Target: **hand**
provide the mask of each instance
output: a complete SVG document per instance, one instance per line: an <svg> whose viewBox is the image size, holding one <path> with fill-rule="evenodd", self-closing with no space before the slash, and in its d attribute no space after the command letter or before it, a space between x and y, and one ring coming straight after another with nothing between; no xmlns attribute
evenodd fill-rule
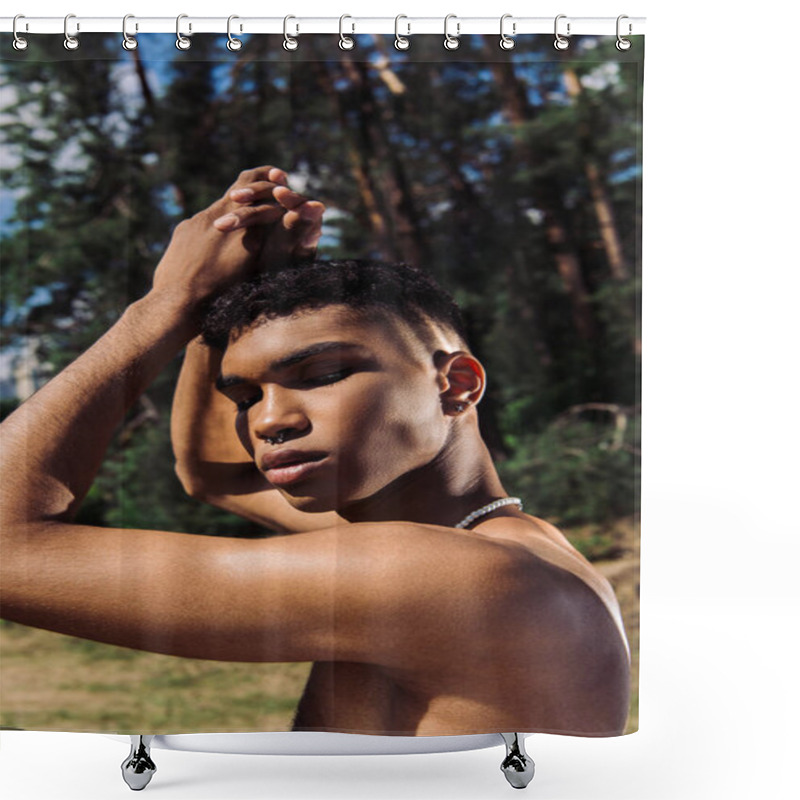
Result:
<svg viewBox="0 0 800 800"><path fill-rule="evenodd" d="M194 307L235 283L251 276L261 269L279 267L292 260L312 257L321 232L321 221L324 207L321 203L309 201L288 188L286 172L273 167L265 166L243 172L221 199L176 227L171 242L154 275L153 291L171 294L180 298L182 303Z"/></svg>
<svg viewBox="0 0 800 800"><path fill-rule="evenodd" d="M288 188L286 173L274 167L269 173L267 181L256 181L243 188L233 189L229 197L238 205L235 210L215 220L214 225L220 231L231 231L256 225L264 226L262 247L259 257L259 268L263 270L276 269L290 263L313 259L322 230L322 222L325 206L317 201L312 201ZM276 205L283 214L273 221ZM265 208L261 203L271 198L274 202Z"/></svg>

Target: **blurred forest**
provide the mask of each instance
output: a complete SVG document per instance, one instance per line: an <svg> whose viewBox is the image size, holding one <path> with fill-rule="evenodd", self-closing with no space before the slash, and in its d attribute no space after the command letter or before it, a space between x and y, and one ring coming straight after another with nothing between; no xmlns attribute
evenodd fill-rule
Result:
<svg viewBox="0 0 800 800"><path fill-rule="evenodd" d="M567 52L555 52L550 37L535 37L504 53L494 37L465 37L458 52L445 52L438 37L416 37L407 53L396 52L392 37L358 37L356 50L343 54L332 37L304 36L296 53L285 53L277 37L245 37L244 49L231 55L221 37L196 36L189 51L177 52L172 36L142 34L138 50L125 52L118 36L91 35L74 54L65 54L58 36L38 39L26 52L16 53L5 36L0 43L2 146L1 398L4 413L93 342L132 300L142 295L175 224L218 198L242 169L270 162L287 170L297 188L329 206L319 255L403 260L426 268L451 290L465 312L474 350L487 366L490 387L480 409L483 432L510 493L522 495L528 511L566 527L589 526L595 530L637 512L639 448L639 285L641 165L641 52L619 53L611 40L575 38ZM81 522L240 536L265 535L251 524L185 497L174 475L167 431L177 363L163 373L130 414L81 512ZM582 547L593 559L608 556L594 536Z"/></svg>
<svg viewBox="0 0 800 800"><path fill-rule="evenodd" d="M269 162L287 169L295 187L329 206L319 255L405 260L430 270L454 295L465 311L473 347L488 369L489 387L480 412L485 437L509 492L524 497L527 511L556 522L612 582L621 604L633 655L633 687L628 730L636 730L638 714L639 301L642 47L620 54L611 39L573 38L568 51L555 52L551 37L520 38L514 51L501 51L495 37L464 37L458 51L444 51L440 37L413 37L409 52L396 52L392 37L357 36L357 49L343 54L335 37L303 36L295 53L283 51L280 36L245 37L242 51L227 52L224 37L198 36L189 51L177 52L172 35L140 35L138 51L122 50L119 36L82 36L80 50L66 54L59 37L36 37L26 52L14 52L9 35L0 36L0 324L0 400L3 415L89 346L147 286L175 224L215 200L243 169ZM69 637L5 622L3 633L3 726L29 729L143 731L286 730L309 670L302 664L234 664L167 657ZM179 362L163 373L128 416L80 513L80 522L235 536L269 535L257 526L186 497L174 475L168 432L171 397Z"/></svg>

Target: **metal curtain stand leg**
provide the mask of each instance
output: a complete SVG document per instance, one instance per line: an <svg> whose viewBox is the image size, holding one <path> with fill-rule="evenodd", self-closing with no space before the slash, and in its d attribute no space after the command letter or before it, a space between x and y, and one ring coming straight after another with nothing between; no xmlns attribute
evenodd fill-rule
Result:
<svg viewBox="0 0 800 800"><path fill-rule="evenodd" d="M524 746L524 737L518 733L502 733L506 748L506 756L500 767L510 785L515 788L522 789L526 787L534 777L535 766L533 761L526 752Z"/></svg>
<svg viewBox="0 0 800 800"><path fill-rule="evenodd" d="M154 737L153 735L130 735L131 743L130 753L121 766L123 778L131 789L137 791L144 789L149 783L157 769L150 755L150 745ZM519 789L526 788L534 776L535 764L525 750L523 735L516 733L501 733L506 746L506 756L501 765L501 770L512 787Z"/></svg>
<svg viewBox="0 0 800 800"><path fill-rule="evenodd" d="M150 745L154 735L130 735L131 743L131 750L129 755L121 765L123 779L132 790L138 791L144 789L149 783L156 771L156 766L150 756Z"/></svg>

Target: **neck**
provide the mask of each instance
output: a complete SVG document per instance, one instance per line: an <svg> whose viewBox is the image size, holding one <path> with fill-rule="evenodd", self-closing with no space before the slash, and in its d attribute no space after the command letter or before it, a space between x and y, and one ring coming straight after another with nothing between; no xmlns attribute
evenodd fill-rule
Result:
<svg viewBox="0 0 800 800"><path fill-rule="evenodd" d="M494 467L491 456L478 432L477 421L465 420L458 433L453 436L431 462L398 478L379 492L339 510L341 516L351 522L380 521L405 521L452 527L468 514L493 500L507 496Z"/></svg>

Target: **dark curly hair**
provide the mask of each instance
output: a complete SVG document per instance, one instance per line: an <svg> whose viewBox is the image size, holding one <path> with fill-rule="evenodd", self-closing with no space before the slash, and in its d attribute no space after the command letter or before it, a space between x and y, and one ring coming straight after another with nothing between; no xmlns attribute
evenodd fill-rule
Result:
<svg viewBox="0 0 800 800"><path fill-rule="evenodd" d="M451 296L436 283L430 275L410 265L364 260L332 260L305 263L278 271L265 273L252 280L236 285L214 301L205 317L202 328L203 339L208 345L224 350L231 339L261 321L288 316L297 311L319 308L334 304L346 305L358 312L381 311L391 313L406 321L425 339L430 322L438 323L453 331L466 343L466 334L460 311Z"/></svg>

